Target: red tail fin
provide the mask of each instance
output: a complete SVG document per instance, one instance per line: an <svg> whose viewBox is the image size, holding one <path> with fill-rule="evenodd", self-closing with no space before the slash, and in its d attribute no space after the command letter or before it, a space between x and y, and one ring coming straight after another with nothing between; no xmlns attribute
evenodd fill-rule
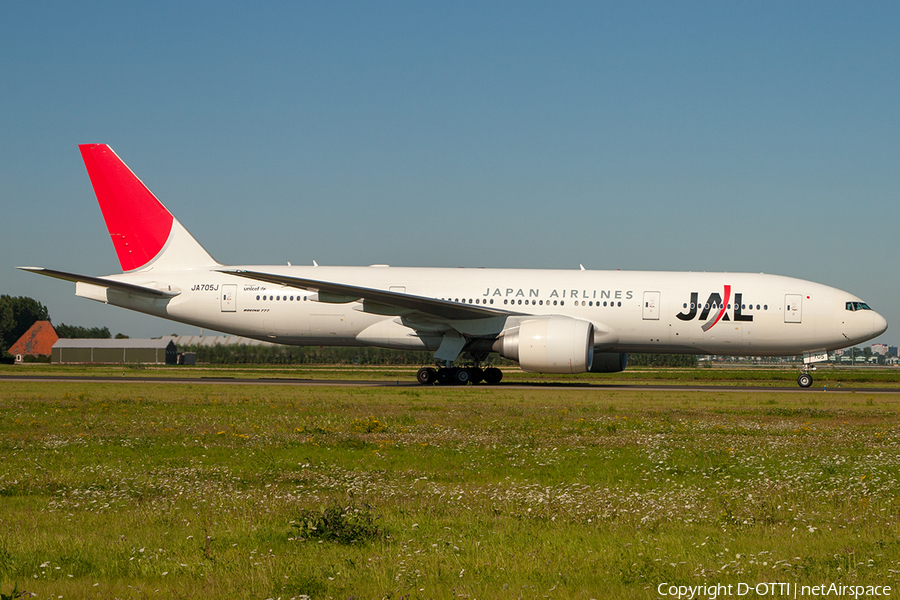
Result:
<svg viewBox="0 0 900 600"><path fill-rule="evenodd" d="M88 144L79 146L110 235L123 271L130 271L144 266L160 253L167 241L173 228L174 217L115 153L107 144Z"/></svg>
<svg viewBox="0 0 900 600"><path fill-rule="evenodd" d="M108 145L102 144L81 145L80 149L123 271L155 269L175 269L219 265L134 174Z"/></svg>

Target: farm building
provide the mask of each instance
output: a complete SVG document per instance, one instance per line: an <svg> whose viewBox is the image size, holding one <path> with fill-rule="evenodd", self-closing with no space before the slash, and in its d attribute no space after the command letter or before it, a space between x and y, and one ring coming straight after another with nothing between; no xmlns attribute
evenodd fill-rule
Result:
<svg viewBox="0 0 900 600"><path fill-rule="evenodd" d="M59 339L54 329L49 321L37 321L25 332L13 346L9 348L8 353L16 357L16 364L24 362L24 356L50 356L53 345Z"/></svg>
<svg viewBox="0 0 900 600"><path fill-rule="evenodd" d="M53 345L51 362L57 364L118 364L129 363L152 364L177 364L177 350L175 344L169 339L60 339Z"/></svg>

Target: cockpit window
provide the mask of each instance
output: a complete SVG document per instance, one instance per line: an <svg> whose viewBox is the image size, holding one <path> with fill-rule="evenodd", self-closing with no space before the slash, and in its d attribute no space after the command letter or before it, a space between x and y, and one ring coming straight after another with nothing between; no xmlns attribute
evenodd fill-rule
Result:
<svg viewBox="0 0 900 600"><path fill-rule="evenodd" d="M872 310L866 303L862 302L856 302L848 301L845 305L846 310L850 311L867 310Z"/></svg>

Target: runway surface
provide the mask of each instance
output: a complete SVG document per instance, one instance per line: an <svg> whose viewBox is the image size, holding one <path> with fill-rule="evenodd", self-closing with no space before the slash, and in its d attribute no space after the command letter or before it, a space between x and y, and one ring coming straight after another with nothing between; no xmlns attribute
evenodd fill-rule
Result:
<svg viewBox="0 0 900 600"><path fill-rule="evenodd" d="M737 386L715 385L694 385L623 383L589 383L583 382L561 383L501 383L495 386L481 385L471 386L424 386L412 380L323 380L296 378L256 378L252 379L207 377L195 378L178 378L135 376L115 377L67 376L0 376L0 382L93 383L124 383L184 385L236 385L259 386L362 387L376 388L399 387L422 389L433 388L462 390L471 389L494 389L503 390L520 389L610 391L678 391L711 392L748 392L841 393L892 394L900 394L900 388L873 388L845 386L825 388L814 385L806 390L795 385L778 387L753 385Z"/></svg>

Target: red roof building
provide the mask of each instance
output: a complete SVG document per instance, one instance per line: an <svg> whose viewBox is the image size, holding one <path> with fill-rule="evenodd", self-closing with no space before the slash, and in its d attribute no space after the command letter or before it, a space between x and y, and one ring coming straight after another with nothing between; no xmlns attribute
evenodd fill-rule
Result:
<svg viewBox="0 0 900 600"><path fill-rule="evenodd" d="M21 362L21 357L26 355L37 356L50 356L52 352L52 347L59 339L54 329L49 321L36 321L7 352L15 356L17 362Z"/></svg>

